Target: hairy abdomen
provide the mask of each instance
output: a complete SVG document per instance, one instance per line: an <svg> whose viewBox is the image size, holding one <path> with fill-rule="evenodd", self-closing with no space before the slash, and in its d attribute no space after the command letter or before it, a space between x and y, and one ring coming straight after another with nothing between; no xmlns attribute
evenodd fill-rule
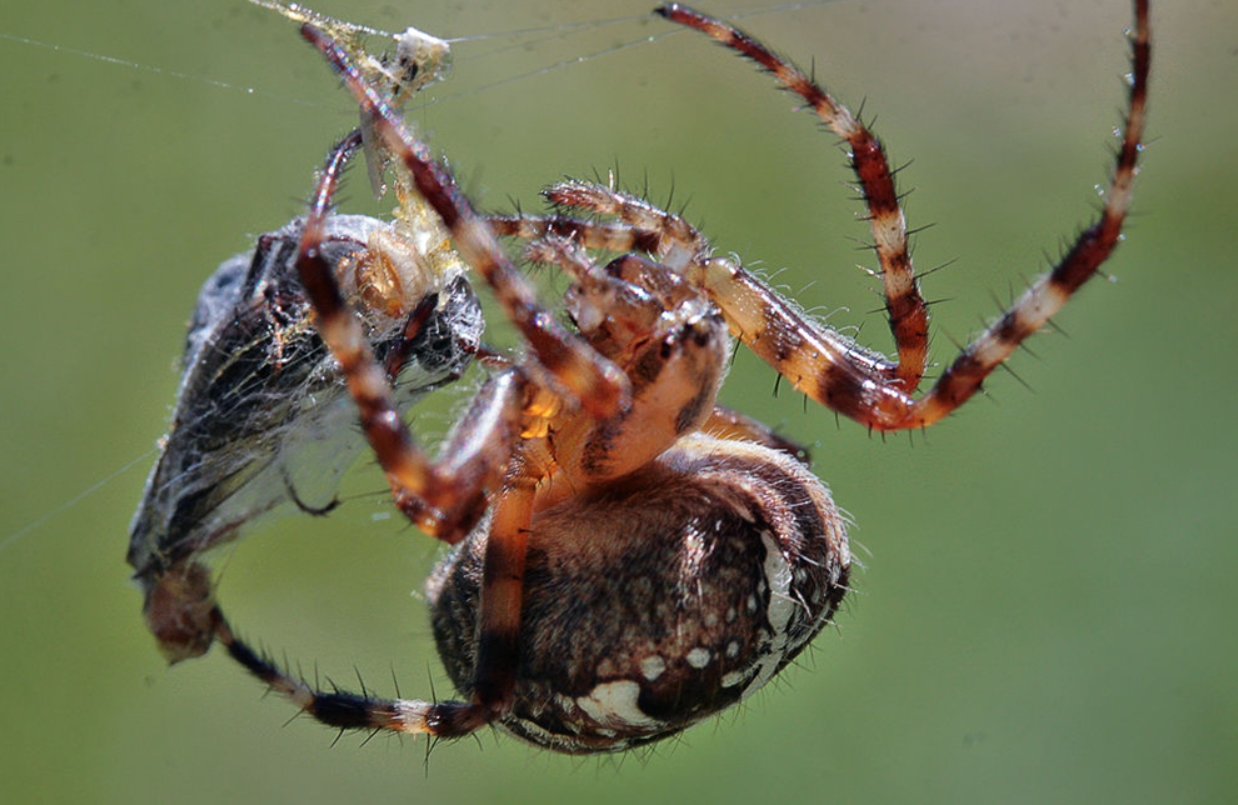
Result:
<svg viewBox="0 0 1238 805"><path fill-rule="evenodd" d="M780 671L829 621L845 593L850 557L843 522L823 484L795 459L760 446L693 435L635 474L536 513L530 536L519 644L521 648L511 712L501 719L502 727L532 742L568 752L617 751L674 733L747 697ZM472 695L480 583L488 523L484 522L434 571L428 590L436 639L447 670L462 695Z"/></svg>

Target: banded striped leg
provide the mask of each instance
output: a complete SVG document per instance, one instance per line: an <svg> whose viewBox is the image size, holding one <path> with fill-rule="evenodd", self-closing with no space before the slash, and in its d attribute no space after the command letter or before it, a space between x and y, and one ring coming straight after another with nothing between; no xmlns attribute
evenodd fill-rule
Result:
<svg viewBox="0 0 1238 805"><path fill-rule="evenodd" d="M312 201L296 261L302 282L315 309L317 329L339 365L359 410L360 424L389 480L397 505L408 518L430 534L451 542L459 541L475 524L481 508L476 502L498 484L519 436L523 398L521 376L513 372L494 377L486 386L444 447L444 459L436 464L418 447L397 412L387 370L376 361L359 321L344 302L331 267L320 251L325 219L344 164L361 139L353 134L332 149Z"/></svg>
<svg viewBox="0 0 1238 805"><path fill-rule="evenodd" d="M702 258L709 251L709 243L697 230L682 218L658 208L646 200L601 184L576 180L567 180L547 188L543 193L546 199L557 206L584 209L598 214L613 216L648 243L638 243L637 248L646 251L668 267L680 272L689 263Z"/></svg>
<svg viewBox="0 0 1238 805"><path fill-rule="evenodd" d="M569 179L544 189L542 195L555 207L580 209L617 218L613 221L575 218L561 215L543 216L519 214L487 216L485 220L496 236L517 238L532 241L555 237L571 240L583 248L620 253L638 251L652 256L671 269L682 270L686 263L707 257L710 245L703 235L681 217L658 208L646 200L598 183Z"/></svg>
<svg viewBox="0 0 1238 805"><path fill-rule="evenodd" d="M418 700L387 700L341 691L324 693L279 667L238 638L217 606L208 598L215 635L236 660L319 721L343 729L391 730L453 737L466 734L500 717L509 709L516 669L526 549L534 493L542 471L516 452L521 432L558 404L558 393L534 387L527 377L540 366L508 368L488 381L446 443L441 460L432 463L414 442L394 407L390 384L365 341L359 321L345 306L330 268L320 251L324 222L343 164L358 144L352 136L333 150L313 198L298 256L298 269L316 312L318 332L338 362L359 410L362 427L388 477L400 509L429 533L451 542L463 537L485 510L485 496L503 483L493 504L484 564L478 650L470 701L434 703ZM398 119L351 65L345 52L323 33L307 25L302 31L325 53L362 101L362 109L394 157L403 161L422 195L435 207L467 259L483 274L533 347L550 380L564 386L589 411L611 413L627 405L628 383L616 366L596 356L585 343L562 328L533 298L532 289L499 252L492 237L443 173L424 158L425 147L408 137Z"/></svg>
<svg viewBox="0 0 1238 805"><path fill-rule="evenodd" d="M672 248L664 230L635 227L623 221L600 221L558 216L546 216L522 214L510 215L494 215L485 216L485 222L495 236L516 238L533 241L556 237L573 241L585 249L607 251L616 253L641 252L657 258Z"/></svg>
<svg viewBox="0 0 1238 805"><path fill-rule="evenodd" d="M739 30L675 3L661 6L656 13L705 33L755 61L812 104L818 115L851 144L856 170L868 200L874 233L886 283L892 311L908 309L906 318L892 315L900 357L897 378L886 378L877 360L843 337L807 319L749 273L729 260L712 259L696 265L690 278L704 287L732 323L732 331L803 392L822 404L876 430L888 431L924 427L940 420L972 396L986 378L1026 338L1041 328L1085 281L1093 276L1116 247L1129 205L1145 118L1151 50L1147 0L1135 0L1135 27L1128 111L1116 164L1099 222L1082 232L1070 250L1052 270L1035 281L1015 304L964 350L925 396L917 399L908 394L923 365L922 305L908 261L904 261L905 231L891 184L886 192L889 172L879 144L839 105L794 67Z"/></svg>
<svg viewBox="0 0 1238 805"><path fill-rule="evenodd" d="M792 63L779 57L755 39L727 24L677 3L670 3L659 7L654 12L671 21L700 31L758 64L775 78L782 87L802 97L825 125L844 141L867 208L874 249L879 261L890 327L896 343L898 359L890 385L909 393L916 389L923 375L927 359L928 331L927 307L921 295L909 252L907 230L890 166L881 142L845 107Z"/></svg>
<svg viewBox="0 0 1238 805"><path fill-rule="evenodd" d="M479 645L471 700L434 702L417 699L385 699L374 696L364 689L359 693L337 689L325 692L253 648L236 635L217 605L210 611L216 637L234 659L273 690L289 698L300 710L323 724L345 730L393 731L447 738L462 737L502 717L507 712L515 681L527 537L537 476L531 475L516 478L494 506L484 563ZM201 574L205 593L209 592L209 576Z"/></svg>
<svg viewBox="0 0 1238 805"><path fill-rule="evenodd" d="M490 285L509 318L530 344L539 366L549 372L549 380L566 391L567 396L597 418L606 418L625 408L629 404L627 380L617 366L596 354L579 336L563 327L536 299L534 287L505 256L484 220L474 212L450 176L432 160L427 147L408 132L403 122L386 101L364 80L345 52L328 35L308 24L302 27L302 35L319 49L351 90L365 115L369 116L396 162L402 162L418 191L436 211L451 234L460 254Z"/></svg>
<svg viewBox="0 0 1238 805"><path fill-rule="evenodd" d="M701 429L705 434L728 440L756 443L791 456L807 466L811 464L811 456L808 448L779 435L768 426L748 416L722 405L716 405Z"/></svg>
<svg viewBox="0 0 1238 805"><path fill-rule="evenodd" d="M885 386L896 384L896 364L856 344L853 340L806 317L754 275L728 261L711 260L708 241L680 217L653 207L649 202L595 183L568 181L549 188L544 195L557 204L620 218L616 221L597 221L551 216L492 216L486 219L495 234L533 240L551 237L569 238L584 248L618 252L635 250L650 254L706 292L724 313L731 333L800 387L797 378L821 374L843 364L860 379Z"/></svg>
<svg viewBox="0 0 1238 805"><path fill-rule="evenodd" d="M386 370L375 361L357 319L343 303L330 266L319 253L324 221L342 166L361 141L355 132L333 149L314 196L299 251L298 268L315 309L318 331L340 365L359 410L362 427L388 477L401 510L433 535L452 543L467 535L486 509L486 497L508 476L494 506L484 570L481 639L472 701L389 700L340 690L324 692L281 668L237 636L213 598L208 572L196 565L183 574L168 575L167 594L159 599L154 614L171 634L182 630L185 622L199 632L206 624L235 660L320 722L343 729L392 730L451 738L469 733L504 713L514 684L527 535L537 474L520 472L524 462L513 462L519 435L533 413L527 409L540 401L522 368L509 366L487 381L448 438L438 462L431 462L413 441L395 409Z"/></svg>

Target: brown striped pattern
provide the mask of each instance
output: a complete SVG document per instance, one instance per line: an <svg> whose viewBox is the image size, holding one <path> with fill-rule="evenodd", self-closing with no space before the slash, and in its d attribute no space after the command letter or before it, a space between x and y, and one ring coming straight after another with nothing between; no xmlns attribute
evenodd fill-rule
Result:
<svg viewBox="0 0 1238 805"><path fill-rule="evenodd" d="M511 454L520 429L524 377L513 370L495 377L484 386L444 449L445 461L435 465L414 441L399 415L386 369L377 363L358 319L342 300L331 266L320 254L324 223L345 162L361 143L356 131L332 149L314 195L307 218L297 260L298 271L314 306L318 331L340 366L359 411L359 420L378 461L386 473L396 501L407 517L428 533L454 543L474 526L480 514L479 498L496 485Z"/></svg>
<svg viewBox="0 0 1238 805"><path fill-rule="evenodd" d="M619 220L609 221L584 220L558 215L546 217L525 215L488 217L486 221L496 235L536 240L552 236L572 239L583 248L619 252L639 251L657 258L668 268L681 271L688 263L702 259L709 253L709 243L698 231L681 217L658 208L646 200L605 185L577 180L568 180L547 188L542 195L556 207L578 209L601 215L612 216Z"/></svg>
<svg viewBox="0 0 1238 805"><path fill-rule="evenodd" d="M377 697L363 687L360 694L334 688L325 693L317 682L313 684L281 667L269 657L255 650L235 634L217 606L213 611L216 637L234 659L273 691L287 697L305 713L322 723L342 730L388 730L413 734L425 734L447 738L469 734L489 721L484 707L460 702L430 702L422 700L388 699Z"/></svg>
<svg viewBox="0 0 1238 805"><path fill-rule="evenodd" d="M568 389L586 410L599 417L611 416L627 404L626 383L621 370L592 351L580 337L563 327L536 299L532 284L505 257L488 225L473 210L450 176L432 160L427 147L411 135L387 102L364 80L341 47L314 26L303 26L302 35L318 48L341 76L395 158L403 164L421 196L435 209L452 235L460 254L490 285L509 318L521 332L543 366Z"/></svg>
<svg viewBox="0 0 1238 805"><path fill-rule="evenodd" d="M521 474L508 482L494 508L484 559L478 643L478 651L473 682L473 701L497 718L504 715L509 705L520 654L519 643L527 547L537 476Z"/></svg>
<svg viewBox="0 0 1238 805"><path fill-rule="evenodd" d="M1116 247L1128 207L1145 122L1150 53L1148 0L1136 0L1130 92L1122 142L1100 220L1082 233L1062 260L1048 273L1036 280L1015 304L961 352L928 393L918 400L910 395L923 371L927 339L927 315L906 250L906 232L882 146L848 111L791 64L739 30L678 4L663 5L656 13L702 32L756 62L812 105L820 118L850 146L853 163L866 199L899 354L899 364L891 364L859 347L847 338L803 317L795 308L731 261L715 259L690 267L688 276L706 288L728 317L733 333L814 400L875 430L886 431L924 427L940 420L977 392L986 377L1009 356L1021 342L1044 325L1085 281L1093 276Z"/></svg>
<svg viewBox="0 0 1238 805"><path fill-rule="evenodd" d="M655 11L669 20L700 31L758 64L775 78L781 86L803 98L813 109L821 121L847 144L850 159L866 204L874 250L879 260L889 320L899 358L893 383L906 392L914 391L923 375L927 358L928 330L927 307L921 295L908 248L907 229L890 167L882 144L850 111L788 60L779 57L758 41L733 27L680 4L672 3L660 7Z"/></svg>
<svg viewBox="0 0 1238 805"><path fill-rule="evenodd" d="M964 349L927 395L903 414L901 404L875 412L877 421L892 414L902 417L892 424L901 427L921 427L939 420L971 397L980 388L985 377L1010 356L1021 342L1044 326L1084 282L1096 275L1101 265L1109 258L1120 239L1122 227L1132 199L1132 187L1145 126L1151 53L1148 0L1135 0L1136 25L1132 40L1132 69L1126 118L1113 176L1106 193L1106 202L1098 221L1080 234L1066 254L1051 270L1034 281L1013 306Z"/></svg>
<svg viewBox="0 0 1238 805"><path fill-rule="evenodd" d="M756 443L790 456L807 466L811 464L811 458L808 448L781 436L768 426L746 415L724 406L715 405L710 415L701 430L704 434L722 439Z"/></svg>
<svg viewBox="0 0 1238 805"><path fill-rule="evenodd" d="M635 229L623 223L594 221L570 218L523 215L491 215L484 219L496 237L513 237L532 242L553 238L568 239L587 249L602 250L620 253L637 251L652 255L657 254L662 244L660 232Z"/></svg>

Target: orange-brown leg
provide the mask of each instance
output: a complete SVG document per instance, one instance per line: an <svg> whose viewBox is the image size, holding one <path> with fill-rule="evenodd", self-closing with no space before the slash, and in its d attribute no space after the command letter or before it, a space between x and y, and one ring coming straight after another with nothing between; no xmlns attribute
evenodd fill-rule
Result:
<svg viewBox="0 0 1238 805"><path fill-rule="evenodd" d="M585 249L607 251L615 253L638 252L656 256L665 248L662 231L638 229L622 221L598 221L559 216L518 215L489 215L484 219L492 232L498 237L512 237L530 241L556 237L573 241Z"/></svg>
<svg viewBox="0 0 1238 805"><path fill-rule="evenodd" d="M519 657L518 644L527 538L537 477L517 474L496 503L486 546L476 666L470 700L433 702L419 699L387 699L375 696L363 689L360 694L336 688L327 693L277 663L273 659L252 648L234 632L217 605L209 611L216 637L238 663L317 721L342 730L392 731L448 738L462 737L502 717L509 709Z"/></svg>
<svg viewBox="0 0 1238 805"><path fill-rule="evenodd" d="M208 572L198 566L164 576L146 616L175 660L202 653L207 646L194 636L213 634L236 661L320 722L342 729L390 730L450 737L465 735L501 716L510 697L515 672L526 538L536 480L512 471L518 440L532 413L527 409L542 399L533 392L524 369L508 364L485 383L446 441L438 461L431 461L417 446L395 410L386 371L376 363L356 317L345 307L329 265L318 252L323 222L341 167L359 140L352 135L332 151L314 198L299 252L298 267L316 312L316 323L324 341L339 363L359 410L362 427L390 480L400 509L430 533L452 543L470 532L487 509L487 497L502 484L490 526L481 603L481 646L475 690L471 702L386 699L340 690L323 692L255 650L237 636L213 598Z"/></svg>
<svg viewBox="0 0 1238 805"><path fill-rule="evenodd" d="M1043 326L1087 279L1093 276L1116 247L1129 205L1145 118L1150 57L1148 0L1136 0L1131 86L1122 143L1100 220L1081 234L1061 261L1048 273L1039 278L1006 313L968 345L927 394L918 400L910 395L924 366L925 315L909 260L905 260L905 230L881 146L845 109L792 65L735 28L675 3L660 7L656 13L707 34L760 64L785 86L805 98L827 124L848 142L869 208L899 352L899 363L894 365L806 317L743 268L724 258L701 261L688 268L689 279L704 287L728 317L732 332L812 399L875 430L885 431L924 427L942 419L978 391L984 379L1013 352L1020 343Z"/></svg>
<svg viewBox="0 0 1238 805"><path fill-rule="evenodd" d="M791 456L807 466L812 462L809 449L780 435L763 423L748 416L722 405L715 405L709 417L701 429L705 434L723 439L756 443Z"/></svg>
<svg viewBox="0 0 1238 805"><path fill-rule="evenodd" d="M485 220L474 211L447 172L433 161L426 146L412 136L384 98L363 79L345 51L323 32L307 24L301 34L321 51L355 96L364 114L369 116L395 161L402 163L420 194L434 208L453 237L458 251L491 287L507 315L528 343L539 363L570 396L592 414L604 419L627 407L628 401L626 377L610 362L599 356L576 334L561 325L536 299L534 287L505 256Z"/></svg>
<svg viewBox="0 0 1238 805"><path fill-rule="evenodd" d="M497 484L519 436L522 403L522 376L512 372L500 374L487 383L444 448L444 458L436 464L417 445L398 414L387 370L376 361L359 321L342 298L331 267L320 251L324 222L344 163L357 142L352 136L332 150L312 202L299 249L297 264L303 283L314 306L318 331L338 363L357 405L362 428L388 478L398 505L408 518L433 535L454 543L470 530L483 506L477 501Z"/></svg>
<svg viewBox="0 0 1238 805"><path fill-rule="evenodd" d="M803 98L823 123L846 143L853 168L867 207L874 250L879 260L890 326L895 339L899 360L891 383L908 394L916 389L923 374L927 360L928 326L927 307L921 295L909 252L907 230L890 166L882 144L851 112L792 63L779 57L755 39L729 25L676 3L660 6L655 12L669 20L701 31L756 63L775 77L781 86Z"/></svg>
<svg viewBox="0 0 1238 805"><path fill-rule="evenodd" d="M324 221L343 164L356 144L354 137L333 151L314 197L298 257L298 267L316 313L319 332L339 364L359 409L363 429L389 478L401 510L431 533L449 541L460 538L486 509L487 494L498 487L489 524L480 609L479 646L470 701L433 703L420 700L388 700L341 691L324 693L286 671L239 639L206 589L207 620L234 659L321 722L344 729L392 730L448 737L462 736L502 716L509 706L516 670L527 535L540 468L530 466L516 446L524 431L557 405L555 393L530 384L528 373L542 368L509 366L485 384L466 415L447 440L441 460L433 462L418 448L394 408L390 385L363 338L360 324L344 305L330 268L318 250ZM567 387L586 409L612 413L626 406L627 382L616 366L596 355L581 339L563 329L533 300L531 288L494 245L493 238L455 189L450 177L421 157L425 147L407 137L401 125L330 38L307 26L306 33L343 73L393 154L402 158L423 195L433 203L464 253L494 288L513 319L529 339L549 378Z"/></svg>

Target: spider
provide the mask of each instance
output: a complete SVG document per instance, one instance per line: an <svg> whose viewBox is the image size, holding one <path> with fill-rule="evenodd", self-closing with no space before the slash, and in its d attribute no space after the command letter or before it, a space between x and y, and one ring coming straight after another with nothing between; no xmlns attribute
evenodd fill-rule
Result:
<svg viewBox="0 0 1238 805"><path fill-rule="evenodd" d="M229 626L202 571L165 573L148 602L148 619L192 623L191 632L210 632L240 664L314 718L339 729L388 730L455 739L491 724L540 746L568 753L619 751L667 737L746 698L780 672L834 616L847 591L851 561L843 518L801 452L761 424L717 405L732 338L741 341L811 399L876 431L925 428L966 402L1022 341L1042 327L1114 251L1128 207L1145 116L1150 56L1148 1L1136 0L1132 79L1124 130L1104 208L1056 265L960 353L925 394L914 396L926 368L927 312L908 253L906 228L883 147L858 119L795 66L736 28L679 4L661 5L656 14L707 35L756 63L803 100L845 144L865 200L898 357L889 361L808 317L732 259L714 256L705 237L680 217L608 185L567 180L544 191L557 210L551 215L481 216L332 35L308 23L302 29L352 91L401 180L410 183L440 218L462 258L487 284L528 347L521 357L487 356L491 372L434 460L415 442L397 413L389 378L372 353L358 318L341 297L324 243L329 206L344 164L359 144L353 136L331 150L301 233L296 265L314 308L317 330L346 377L365 434L388 478L397 507L426 533L454 546L427 582L435 639L460 700L379 699L366 692L320 691L251 648ZM565 324L538 301L531 284L499 245L506 236L526 241L526 259L558 267L568 278ZM621 255L601 265L597 253Z"/></svg>

